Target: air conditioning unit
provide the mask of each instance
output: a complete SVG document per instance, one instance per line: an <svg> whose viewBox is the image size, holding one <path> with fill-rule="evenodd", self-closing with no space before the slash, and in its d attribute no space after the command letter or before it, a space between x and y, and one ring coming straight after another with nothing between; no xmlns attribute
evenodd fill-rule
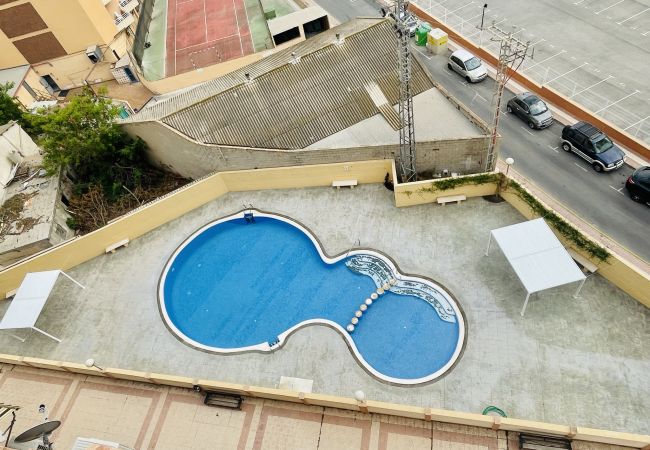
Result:
<svg viewBox="0 0 650 450"><path fill-rule="evenodd" d="M102 50L96 45L92 45L86 49L86 54L89 59L94 63L96 63L100 61L102 57Z"/></svg>

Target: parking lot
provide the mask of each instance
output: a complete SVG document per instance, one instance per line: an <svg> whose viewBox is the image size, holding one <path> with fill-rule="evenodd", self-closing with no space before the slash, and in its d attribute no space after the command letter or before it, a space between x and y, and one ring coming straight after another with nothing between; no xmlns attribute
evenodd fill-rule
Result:
<svg viewBox="0 0 650 450"><path fill-rule="evenodd" d="M650 68L650 6L635 0L561 0L552 5L530 1L490 0L485 11L483 33L479 28L483 12L483 2L462 0L415 0L417 4L438 17L472 41L483 46L493 53L498 55L499 43L492 40L489 26L493 24L506 31L511 31L523 41L529 41L534 48L534 57L525 61L519 70L539 83L558 91L640 139L650 143L650 92L647 79Z"/></svg>

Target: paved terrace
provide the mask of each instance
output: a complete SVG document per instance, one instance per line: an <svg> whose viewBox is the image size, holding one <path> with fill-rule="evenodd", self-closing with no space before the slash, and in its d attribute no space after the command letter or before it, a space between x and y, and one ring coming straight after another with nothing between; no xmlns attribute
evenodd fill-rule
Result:
<svg viewBox="0 0 650 450"><path fill-rule="evenodd" d="M522 221L523 217L506 203L493 204L478 197L458 205L426 205L400 209L393 206L392 194L379 185L366 185L350 191L324 188L231 193L147 234L112 255L101 256L69 271L88 288L84 291L65 281L59 281L37 325L64 339L60 344L34 334L23 344L10 337L8 332L0 333L0 352L81 363L92 356L99 365L275 387L282 375L313 379L315 392L348 396L362 388L370 399L479 413L487 405L498 405L512 417L650 434L650 414L646 405L650 392L650 311L598 275L589 277L578 300L572 298L575 286L562 287L533 296L525 318L519 316L525 292L498 248L487 258L483 256L489 230ZM362 245L384 251L393 257L404 272L426 275L449 287L465 311L468 325L467 347L457 366L442 379L426 386L409 388L386 385L370 377L353 359L340 335L327 327L309 327L294 334L282 349L272 354L212 355L189 348L172 336L161 322L156 301L157 279L170 254L191 232L211 220L240 209L243 203L292 216L312 229L330 254L346 251L358 237ZM7 307L0 303L0 314Z"/></svg>
<svg viewBox="0 0 650 450"><path fill-rule="evenodd" d="M448 450L514 450L519 448L516 433L388 416L251 398L245 400L240 411L204 406L200 395L189 390L164 387L49 371L3 365L0 377L0 394L6 402L21 406L12 437L43 420L38 413L38 404L46 403L51 418L62 420L62 426L51 436L58 449L70 449L77 437L89 437L117 442L135 449L176 450L242 450L246 449L347 450L427 449ZM573 450L623 450L629 448L574 440ZM9 415L0 420L2 430L8 425Z"/></svg>

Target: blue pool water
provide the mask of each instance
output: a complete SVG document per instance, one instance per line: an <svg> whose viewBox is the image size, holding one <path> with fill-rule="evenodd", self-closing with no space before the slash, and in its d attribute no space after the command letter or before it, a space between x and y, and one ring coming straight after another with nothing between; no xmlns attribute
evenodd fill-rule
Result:
<svg viewBox="0 0 650 450"><path fill-rule="evenodd" d="M311 319L325 319L337 323L344 329L366 298L378 288L370 276L352 271L346 264L353 255L332 264L323 261L314 244L302 230L275 218L256 216L256 223L249 224L242 218L235 218L215 225L197 234L168 262L168 270L162 281L162 302L170 321L187 338L204 345L221 349L234 349L275 341L279 335L298 323ZM388 291L374 302L359 320L354 333L349 333L363 359L376 371L389 377L407 380L430 376L447 364L457 351L460 335L459 320L444 321L429 303L417 296L401 295Z"/></svg>

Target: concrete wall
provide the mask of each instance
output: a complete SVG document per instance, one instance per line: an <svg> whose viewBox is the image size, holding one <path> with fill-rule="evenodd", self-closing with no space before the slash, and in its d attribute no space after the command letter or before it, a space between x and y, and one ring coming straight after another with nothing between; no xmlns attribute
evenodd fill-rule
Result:
<svg viewBox="0 0 650 450"><path fill-rule="evenodd" d="M197 178L214 171L238 170L256 168L292 166L310 164L324 164L345 161L357 161L377 159L393 159L398 151L398 145L314 150L272 150L208 145L194 141L161 122L125 123L124 128L130 135L142 138L148 144L150 157L153 163L186 177ZM488 137L472 138L417 143L418 156L417 165L420 172L440 172L444 169L462 174L482 172L487 151Z"/></svg>
<svg viewBox="0 0 650 450"><path fill-rule="evenodd" d="M362 183L377 183L383 181L385 174L391 171L391 161L381 160L377 161L350 162L327 165L292 167L243 171L235 173L220 172L206 177L181 188L155 201L145 205L93 232L66 242L36 255L19 263L0 271L0 298L20 285L26 273L38 271L59 269L64 270L68 269L105 253L106 247L124 239L134 239L230 191L261 189L277 189L296 188L308 186L329 186L336 179L355 179Z"/></svg>
<svg viewBox="0 0 650 450"><path fill-rule="evenodd" d="M11 355L0 354L0 363L18 366L23 366L131 381L190 389L199 386L205 391L217 391L254 397L368 413L375 413L393 416L508 431L532 433L567 438L584 442L587 449L589 443L599 443L645 449L650 445L650 436L564 425L454 411L413 406L368 400L361 402L351 398L322 394L245 385L233 383L122 369L88 367L83 364Z"/></svg>

